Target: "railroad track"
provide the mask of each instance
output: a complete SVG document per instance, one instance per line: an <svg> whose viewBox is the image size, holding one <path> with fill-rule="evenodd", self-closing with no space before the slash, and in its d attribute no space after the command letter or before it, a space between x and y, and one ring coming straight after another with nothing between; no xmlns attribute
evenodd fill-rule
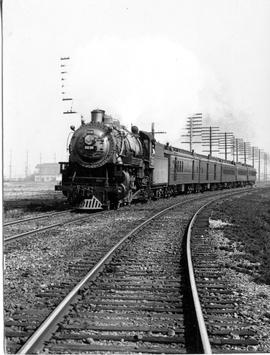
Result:
<svg viewBox="0 0 270 355"><path fill-rule="evenodd" d="M28 222L39 219L49 218L50 217L67 213L73 211L72 209L68 209L70 210L58 211L60 212L47 213L40 215L32 217L21 219L11 221L3 224L3 227L6 227L12 225Z"/></svg>
<svg viewBox="0 0 270 355"><path fill-rule="evenodd" d="M89 219L89 215L85 215L78 217L78 215L72 215L73 210L64 211L33 217L14 221L6 223L3 227L5 228L4 235L4 243L7 244L11 242L16 241L22 238L48 230L67 224L70 224L77 221ZM51 217L56 217L57 222L55 224L52 219L50 220L50 224L44 226L43 223L40 223L32 225L32 222L38 220L48 218L53 218ZM59 221L59 216L63 219ZM16 226L21 223L20 227ZM31 230L28 230L30 226ZM62 215L67 215L63 216Z"/></svg>
<svg viewBox="0 0 270 355"><path fill-rule="evenodd" d="M63 283L58 287L52 287L40 293L41 302L37 308L23 314L19 313L6 323L6 337L13 340L8 349L14 352L23 344L18 353L34 353L41 348L52 353L105 351L128 352L169 353L198 352L197 344L204 347L204 341L197 338L195 329L196 319L189 293L186 292L187 282L182 244L184 243L183 235L191 214L203 203L194 196L192 210L187 205L191 200L180 203L161 212L147 220L125 236L104 256L104 250L100 250L95 260L84 260L73 267L78 279L90 269L88 273L54 310L48 304L60 302L70 285ZM45 313L51 313L36 332L32 334ZM208 345L207 335L202 335ZM214 197L208 197L203 200L210 200ZM70 304L74 304L69 312ZM179 220L181 223L179 231Z"/></svg>
<svg viewBox="0 0 270 355"><path fill-rule="evenodd" d="M189 270L194 270L196 283L195 293L195 297L202 310L202 313L205 320L205 329L209 336L209 342L214 353L235 352L254 352L252 347L258 345L258 337L256 340L256 333L253 329L253 324L249 317L243 316L239 310L239 301L238 296L224 273L224 268L223 261L218 258L215 244L208 230L211 213L211 204L208 203L200 209L194 217L190 224L188 232L188 245L191 240L191 248L188 247L192 252L193 267Z"/></svg>

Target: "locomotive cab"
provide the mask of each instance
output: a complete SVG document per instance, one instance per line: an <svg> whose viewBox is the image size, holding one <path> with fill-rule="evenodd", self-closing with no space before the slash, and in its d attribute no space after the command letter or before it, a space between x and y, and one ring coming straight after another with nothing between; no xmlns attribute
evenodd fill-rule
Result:
<svg viewBox="0 0 270 355"><path fill-rule="evenodd" d="M156 142L154 138L152 133L147 132L143 131L140 131L140 136L143 148L143 157L144 161L149 163L149 167L153 168L153 157L155 153L155 144Z"/></svg>

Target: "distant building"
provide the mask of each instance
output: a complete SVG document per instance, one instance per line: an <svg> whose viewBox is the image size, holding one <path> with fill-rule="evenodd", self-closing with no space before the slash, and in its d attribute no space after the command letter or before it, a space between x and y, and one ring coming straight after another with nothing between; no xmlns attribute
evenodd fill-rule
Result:
<svg viewBox="0 0 270 355"><path fill-rule="evenodd" d="M56 181L56 179L60 173L59 167L60 168L58 163L42 163L35 166L34 181L37 182L45 182Z"/></svg>

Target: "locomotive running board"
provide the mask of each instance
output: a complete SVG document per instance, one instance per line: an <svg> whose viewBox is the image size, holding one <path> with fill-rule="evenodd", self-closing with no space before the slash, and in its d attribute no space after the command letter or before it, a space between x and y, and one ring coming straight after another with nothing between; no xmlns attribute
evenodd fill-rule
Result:
<svg viewBox="0 0 270 355"><path fill-rule="evenodd" d="M102 203L94 196L90 199L84 199L80 204L78 208L80 210L97 210L102 209Z"/></svg>

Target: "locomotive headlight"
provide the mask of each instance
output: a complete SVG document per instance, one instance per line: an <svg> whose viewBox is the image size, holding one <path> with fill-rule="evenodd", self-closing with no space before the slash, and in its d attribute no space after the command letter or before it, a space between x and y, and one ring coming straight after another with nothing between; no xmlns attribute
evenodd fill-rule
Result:
<svg viewBox="0 0 270 355"><path fill-rule="evenodd" d="M91 145L93 142L93 137L90 135L86 135L84 139L86 145Z"/></svg>

